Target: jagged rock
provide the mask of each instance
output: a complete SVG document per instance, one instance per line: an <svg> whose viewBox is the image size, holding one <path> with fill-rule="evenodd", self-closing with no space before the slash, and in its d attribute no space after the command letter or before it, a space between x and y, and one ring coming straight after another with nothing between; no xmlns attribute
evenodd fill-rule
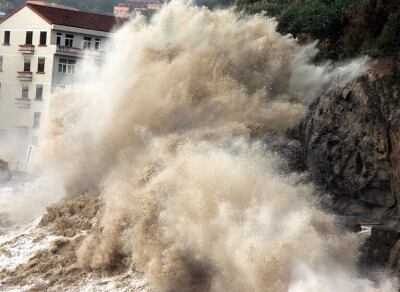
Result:
<svg viewBox="0 0 400 292"><path fill-rule="evenodd" d="M371 236L368 238L363 247L363 256L361 259L363 265L368 268L389 266L393 268L395 264L396 259L398 255L398 248L395 248L396 244L400 238L400 230L398 226L396 227L379 226L371 228Z"/></svg>
<svg viewBox="0 0 400 292"><path fill-rule="evenodd" d="M313 104L303 124L303 133L306 162L307 167L313 177L337 198L345 196L349 198L361 202L361 204L347 204L353 207L366 210L373 208L380 208L378 215L382 218L387 218L397 214L390 209L399 209L397 203L400 197L400 112L398 108L400 81L400 74L396 73L390 75L378 76L371 70L368 74L348 85L340 91L328 93Z"/></svg>
<svg viewBox="0 0 400 292"><path fill-rule="evenodd" d="M0 159L0 183L6 182L6 181L10 180L12 176L9 168L8 163L3 160Z"/></svg>
<svg viewBox="0 0 400 292"><path fill-rule="evenodd" d="M272 151L279 153L280 157L285 161L290 171L304 171L305 167L304 150L302 143L298 139L294 139L284 134L280 133L270 133L265 139L266 144L270 147Z"/></svg>

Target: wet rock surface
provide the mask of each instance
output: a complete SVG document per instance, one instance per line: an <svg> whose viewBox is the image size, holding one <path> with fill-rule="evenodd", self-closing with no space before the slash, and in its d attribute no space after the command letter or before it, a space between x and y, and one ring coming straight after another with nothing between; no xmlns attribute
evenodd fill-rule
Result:
<svg viewBox="0 0 400 292"><path fill-rule="evenodd" d="M305 162L308 170L317 183L326 187L327 190L335 196L335 206L338 211L344 214L369 216L380 219L394 219L399 215L400 185L400 112L398 108L400 83L400 76L397 62L392 60L390 74L380 75L374 70L370 70L366 75L350 84L340 91L328 93L313 104L303 125L302 131L305 153Z"/></svg>
<svg viewBox="0 0 400 292"><path fill-rule="evenodd" d="M361 248L360 266L367 272L375 268L390 267L400 276L400 225L399 221L400 211L400 110L399 103L400 84L399 61L393 57L377 61L365 75L339 91L329 93L321 97L310 106L310 111L297 133L304 150L305 169L310 173L310 178L324 189L333 195L333 209L340 214L351 216L360 216L382 220L388 220L392 222L371 227L371 233ZM358 224L346 223L341 225L346 231L359 232Z"/></svg>
<svg viewBox="0 0 400 292"><path fill-rule="evenodd" d="M366 262L369 266L376 265L386 265L389 260L390 254L397 242L400 238L400 226L396 227L376 226L378 227L372 227L371 232L371 236L368 238L366 246Z"/></svg>

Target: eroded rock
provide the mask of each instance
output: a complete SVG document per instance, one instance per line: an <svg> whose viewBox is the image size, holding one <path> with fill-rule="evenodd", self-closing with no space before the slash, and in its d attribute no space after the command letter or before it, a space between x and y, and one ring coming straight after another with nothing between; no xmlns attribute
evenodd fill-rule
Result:
<svg viewBox="0 0 400 292"><path fill-rule="evenodd" d="M398 215L400 194L400 113L398 108L400 81L400 75L397 71L397 63L393 62L392 74L380 76L371 71L361 78L348 85L340 91L328 93L312 105L303 126L303 135L307 168L318 183L325 186L336 198L347 197L349 202L355 200L361 203L338 204L342 212L351 214L352 209L346 209L345 205L358 210L362 213L365 209L381 218L392 218ZM379 211L370 211L375 208Z"/></svg>

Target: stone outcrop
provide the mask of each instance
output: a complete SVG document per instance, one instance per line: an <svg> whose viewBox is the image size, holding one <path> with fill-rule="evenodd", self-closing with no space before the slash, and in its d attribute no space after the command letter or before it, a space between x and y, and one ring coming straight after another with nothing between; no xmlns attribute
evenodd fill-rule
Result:
<svg viewBox="0 0 400 292"><path fill-rule="evenodd" d="M312 105L308 115L302 127L302 135L307 168L313 178L335 196L337 209L346 214L370 216L385 219L397 217L400 213L400 147L400 111L399 102L400 82L399 63L392 59L381 61L364 76L350 84L340 91L328 93ZM383 61L387 66L382 66Z"/></svg>
<svg viewBox="0 0 400 292"><path fill-rule="evenodd" d="M400 259L400 227L398 223L392 226L380 226L372 227L370 236L366 240L361 248L361 256L359 260L360 267L365 271L370 271L376 268L381 268L386 267L394 270L399 277Z"/></svg>

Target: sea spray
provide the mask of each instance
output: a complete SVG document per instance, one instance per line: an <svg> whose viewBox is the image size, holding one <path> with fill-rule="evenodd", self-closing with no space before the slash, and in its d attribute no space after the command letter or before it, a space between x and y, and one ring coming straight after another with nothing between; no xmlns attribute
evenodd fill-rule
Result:
<svg viewBox="0 0 400 292"><path fill-rule="evenodd" d="M299 47L293 38L276 33L276 21L260 16L237 15L231 10L210 11L172 0L149 21L139 15L114 35L115 51L110 54L97 78L71 89L60 91L53 96L55 103L55 116L49 125L39 158L64 178L67 192L74 195L92 189L100 190L104 204L100 224L83 242L77 252L79 264L83 269L111 271L133 269L144 273L157 291L313 291L395 291L395 286L389 279L375 287L371 282L358 279L356 268L358 238L354 235L339 233L334 226L333 217L320 210L312 186L300 183L295 174L284 177L279 175L280 159L267 148L262 139L268 132L283 131L299 123L306 113L308 104L323 92L343 85L358 77L366 68L363 58L337 67L328 64L317 66L311 64L314 46Z"/></svg>

